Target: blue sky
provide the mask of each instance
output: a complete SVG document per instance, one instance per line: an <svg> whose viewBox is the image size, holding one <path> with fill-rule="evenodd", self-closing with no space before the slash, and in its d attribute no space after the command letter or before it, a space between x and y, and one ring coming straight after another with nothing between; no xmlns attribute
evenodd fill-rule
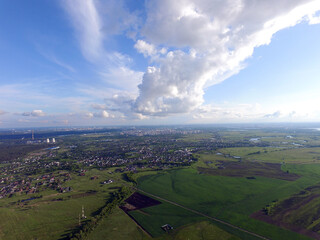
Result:
<svg viewBox="0 0 320 240"><path fill-rule="evenodd" d="M13 127L149 124L173 124L241 122L311 122L320 121L320 65L320 34L319 1L286 0L265 2L250 0L225 1L199 0L181 0L177 1L161 0L134 1L62 0L51 1L47 0L13 1L0 1L0 128Z"/></svg>

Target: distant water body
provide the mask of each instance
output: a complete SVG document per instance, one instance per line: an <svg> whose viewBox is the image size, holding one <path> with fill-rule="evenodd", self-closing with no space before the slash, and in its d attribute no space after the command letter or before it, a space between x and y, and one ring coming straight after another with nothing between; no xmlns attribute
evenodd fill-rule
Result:
<svg viewBox="0 0 320 240"><path fill-rule="evenodd" d="M320 128L305 128L308 129L320 131Z"/></svg>

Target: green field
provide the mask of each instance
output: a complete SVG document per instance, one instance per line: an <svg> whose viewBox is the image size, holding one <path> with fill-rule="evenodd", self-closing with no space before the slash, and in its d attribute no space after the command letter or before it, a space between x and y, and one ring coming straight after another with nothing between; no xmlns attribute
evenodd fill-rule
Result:
<svg viewBox="0 0 320 240"><path fill-rule="evenodd" d="M320 165L286 165L291 171L302 175L302 177L295 181L288 181L261 177L251 180L244 178L234 177L212 176L200 174L194 169L189 169L175 170L160 174L141 177L139 180L139 188L145 191L175 202L209 215L226 221L264 236L274 239L309 239L294 232L285 230L269 224L250 218L250 214L261 209L274 200L283 199L291 195L316 182L320 179ZM141 221L142 226L148 229L150 224L154 224L147 221ZM155 216L161 212L157 210L161 205L152 207L155 212Z"/></svg>
<svg viewBox="0 0 320 240"><path fill-rule="evenodd" d="M131 136L107 134L91 134L66 137L60 140L60 149L49 151L45 149L29 153L28 157L19 164L1 164L3 170L0 174L3 189L0 204L0 229L0 239L38 239L49 240L53 239L66 240L72 237L93 240L108 239L171 240L200 239L233 240L241 239L254 240L259 238L232 226L237 226L250 232L272 239L311 239L298 233L309 229L317 238L320 231L320 189L320 137L319 132L308 130L292 130L266 129L242 130L218 128L214 129L200 130L195 134L182 134L151 136ZM158 205L143 205L144 199L136 198L142 207L136 208L123 200L139 188L141 192L162 202ZM87 217L81 220L82 231L78 224L83 206ZM169 224L174 228L166 233L161 227L165 224ZM126 213L117 206L122 204L128 206ZM112 179L111 185L100 183ZM213 217L225 222L214 221ZM31 194L34 188L38 192ZM32 185L27 183L32 178ZM54 184L50 184L52 176Z"/></svg>
<svg viewBox="0 0 320 240"><path fill-rule="evenodd" d="M41 239L58 239L65 234L69 234L72 230L78 226L78 219L83 205L88 220L91 216L103 206L110 197L110 193L115 191L124 184L120 174L107 174L111 170L105 171L92 170L87 172L85 176L72 175L72 180L65 182L65 186L71 186L73 190L67 193L59 193L56 191L50 190L40 193L44 197L21 203L18 200L29 199L40 194L22 195L17 195L10 198L1 199L0 206L0 219L5 219L5 221L0 221L0 239ZM114 183L106 185L102 185L98 182L109 178L114 179ZM97 180L89 180L93 176L98 176Z"/></svg>
<svg viewBox="0 0 320 240"><path fill-rule="evenodd" d="M132 219L127 216L120 208L116 208L108 217L103 219L96 229L88 236L88 240L102 240L100 239L109 240L119 240L123 239L130 240L151 240L152 238L150 237L139 228Z"/></svg>
<svg viewBox="0 0 320 240"><path fill-rule="evenodd" d="M169 236L168 239L183 240L187 239L192 240L205 239L226 240L239 240L239 238L225 231L224 231L211 223L204 221L206 222L201 222L190 225L188 225L182 228L178 229L179 231L170 238Z"/></svg>
<svg viewBox="0 0 320 240"><path fill-rule="evenodd" d="M158 237L152 238L142 231L121 209L116 208L109 216L103 220L95 230L88 236L87 240L123 240L121 239L130 240L149 240L153 239L160 240L183 240L188 239L193 240L204 239L227 240L238 240L241 239L223 230L217 226L207 221L203 221L189 224L184 224L190 220L182 222L178 220L185 225L173 230L168 233L164 233L157 224L162 220L155 220L155 215L146 220L152 221L156 232L159 232ZM172 214L160 213L161 218L159 219L170 220L179 219L179 217L186 216L191 217L191 214L175 209L172 207L167 206L162 210L173 210ZM183 215L176 216L172 215L178 212ZM142 220L137 212L134 216ZM159 213L152 210L147 212L159 214Z"/></svg>
<svg viewBox="0 0 320 240"><path fill-rule="evenodd" d="M169 224L175 228L177 228L190 223L205 220L204 218L188 211L165 202L161 204L156 206L145 208L141 210L132 211L128 213L135 218L142 226L145 226L145 228L153 237L157 237L165 233L160 227L165 224Z"/></svg>
<svg viewBox="0 0 320 240"><path fill-rule="evenodd" d="M232 156L239 156L245 159L259 161L268 162L283 163L281 162L290 163L320 163L320 148L296 148L290 149L272 148L250 147L245 147L241 148L233 148L219 149L218 151L225 154L229 154Z"/></svg>
<svg viewBox="0 0 320 240"><path fill-rule="evenodd" d="M272 220L275 224L280 225L284 223L287 224L288 228L298 231L303 231L310 230L309 234L312 236L319 237L314 233L319 233L320 229L320 220L319 216L320 208L320 185L314 185L303 190L298 193L293 195L286 199L279 201L274 202L266 207L263 212L258 212L255 214L257 219L261 219Z"/></svg>

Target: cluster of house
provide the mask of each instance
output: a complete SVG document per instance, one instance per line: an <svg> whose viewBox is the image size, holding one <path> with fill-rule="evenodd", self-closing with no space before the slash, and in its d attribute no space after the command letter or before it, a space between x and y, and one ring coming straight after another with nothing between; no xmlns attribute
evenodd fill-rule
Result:
<svg viewBox="0 0 320 240"><path fill-rule="evenodd" d="M167 163L178 163L176 162L185 163L190 163L195 160L192 155L192 151L186 148L178 149L179 150L173 149L167 146L158 146L153 148L144 146L139 147L135 146L136 147L124 149L124 153L120 155L119 154L111 156L105 156L96 152L94 155L90 156L83 154L83 156L78 158L78 163L84 166L91 167L109 167L125 165L131 164L137 162L143 162L146 164L140 165L136 165L141 167L147 164L149 167L153 167L166 164Z"/></svg>
<svg viewBox="0 0 320 240"><path fill-rule="evenodd" d="M179 134L183 135L192 134L197 134L202 132L199 130L186 130L178 129L166 128L162 128L160 129L134 129L123 131L119 134L122 135L141 136L149 136L166 135Z"/></svg>
<svg viewBox="0 0 320 240"><path fill-rule="evenodd" d="M60 172L56 173L44 174L34 178L30 177L25 177L27 178L22 179L18 176L13 175L0 178L0 198L3 198L7 196L10 197L14 194L32 194L47 189L51 189L56 190L59 192L68 192L73 190L69 187L62 186L63 183L71 179L70 173L65 172Z"/></svg>

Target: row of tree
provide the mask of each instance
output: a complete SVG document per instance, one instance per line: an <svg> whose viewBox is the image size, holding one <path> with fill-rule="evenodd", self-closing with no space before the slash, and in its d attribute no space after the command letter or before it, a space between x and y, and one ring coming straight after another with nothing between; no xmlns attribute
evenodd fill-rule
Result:
<svg viewBox="0 0 320 240"><path fill-rule="evenodd" d="M100 212L89 220L85 222L71 233L69 235L66 239L71 240L81 240L86 239L90 232L94 230L98 225L101 220L105 217L110 214L110 213L113 209L121 204L132 192L132 190L128 187L125 186L123 187L117 191L111 194L111 197L107 203L104 207L100 209Z"/></svg>

